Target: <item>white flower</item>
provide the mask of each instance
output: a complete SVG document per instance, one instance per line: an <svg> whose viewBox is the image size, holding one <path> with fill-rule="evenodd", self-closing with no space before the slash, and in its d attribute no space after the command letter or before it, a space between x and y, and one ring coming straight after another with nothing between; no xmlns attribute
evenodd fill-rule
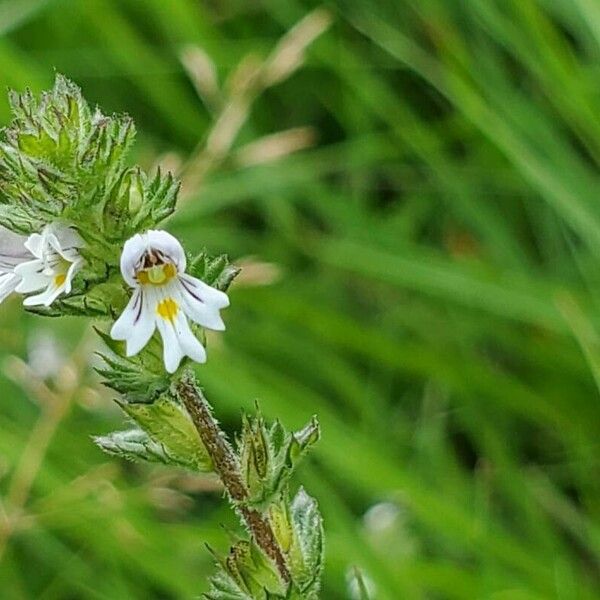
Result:
<svg viewBox="0 0 600 600"><path fill-rule="evenodd" d="M20 235L0 226L0 303L13 292L21 280L21 277L15 273L15 267L24 262L33 258L25 246L26 237Z"/></svg>
<svg viewBox="0 0 600 600"><path fill-rule="evenodd" d="M17 265L14 269L14 274L20 277L20 281L15 289L18 293L28 294L34 292L41 292L24 300L24 306L31 306L41 305L48 306L60 295L70 293L72 281L75 275L81 268L84 262L78 251L84 244L77 232L71 227L65 224L55 223L46 226L40 234L36 233L31 235L24 244L25 248L33 255L32 259Z"/></svg>
<svg viewBox="0 0 600 600"><path fill-rule="evenodd" d="M164 231L149 231L143 234L138 234L126 242L121 257L121 271L124 279L134 290L132 298L110 332L114 340L125 340L127 357L135 355L148 343L157 327L162 337L165 367L169 373L174 373L185 355L200 363L207 361L205 349L193 333L188 322L188 318L205 328L224 331L225 326L218 312L230 304L226 294L185 273L186 259L182 246L176 238Z"/></svg>

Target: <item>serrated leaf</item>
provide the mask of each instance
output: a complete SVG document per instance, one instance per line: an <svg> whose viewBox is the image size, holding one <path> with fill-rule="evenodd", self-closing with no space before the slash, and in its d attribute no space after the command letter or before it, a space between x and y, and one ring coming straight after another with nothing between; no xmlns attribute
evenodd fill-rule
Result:
<svg viewBox="0 0 600 600"><path fill-rule="evenodd" d="M97 436L93 438L94 442L103 450L108 453L132 461L145 461L155 463L168 464L190 468L196 467L188 461L181 461L181 459L170 455L165 447L161 444L157 443L149 437L147 433L139 429L131 429L131 430L115 432L104 436Z"/></svg>
<svg viewBox="0 0 600 600"><path fill-rule="evenodd" d="M120 403L121 407L152 440L165 448L169 456L181 464L185 464L198 471L207 472L212 471L212 462L188 414L182 406L167 394L150 403Z"/></svg>
<svg viewBox="0 0 600 600"><path fill-rule="evenodd" d="M96 333L113 353L118 356L123 356L125 348L125 343L122 341L114 340L109 334L105 332L101 329L95 326L92 327Z"/></svg>
<svg viewBox="0 0 600 600"><path fill-rule="evenodd" d="M116 355L112 357L105 354L99 353L108 368L96 368L97 373L103 377L105 385L125 396L128 403L135 403L152 402L169 388L170 380L165 372L161 369L152 371L144 367L140 360L127 359Z"/></svg>
<svg viewBox="0 0 600 600"><path fill-rule="evenodd" d="M204 597L211 600L283 600L287 597L287 585L282 582L275 566L270 559L266 558L262 551L251 541L241 540L233 545L228 556L222 558L213 553L217 561L217 574L211 578L211 589Z"/></svg>
<svg viewBox="0 0 600 600"><path fill-rule="evenodd" d="M226 291L241 269L230 263L227 255L221 255L214 257L209 257L204 251L190 261L189 268L189 273L205 283L222 291Z"/></svg>
<svg viewBox="0 0 600 600"><path fill-rule="evenodd" d="M206 600L253 600L252 596L241 590L234 580L220 567L218 571L211 579L211 590L202 596Z"/></svg>
<svg viewBox="0 0 600 600"><path fill-rule="evenodd" d="M319 440L320 432L318 420L314 417L308 425L298 432L294 433L286 432L281 423L276 422L268 431L260 413L253 420L245 417L241 436L237 441L243 480L249 492L248 503L259 510L264 511L274 501L280 497L287 486L293 473L309 450Z"/></svg>
<svg viewBox="0 0 600 600"><path fill-rule="evenodd" d="M285 443L286 433L284 428L279 420L276 420L273 424L269 433L270 442L273 450L274 454L279 454L282 450Z"/></svg>
<svg viewBox="0 0 600 600"><path fill-rule="evenodd" d="M293 579L307 598L317 598L320 587L320 583L324 559L324 539L322 518L315 500L306 493L301 487L293 500L290 508L294 537L290 550L287 555L289 565Z"/></svg>

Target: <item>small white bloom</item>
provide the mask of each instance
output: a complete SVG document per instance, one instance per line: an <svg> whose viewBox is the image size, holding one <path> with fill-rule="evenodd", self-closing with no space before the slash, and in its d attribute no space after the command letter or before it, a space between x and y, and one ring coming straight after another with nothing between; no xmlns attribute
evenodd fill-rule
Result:
<svg viewBox="0 0 600 600"><path fill-rule="evenodd" d="M225 330L219 311L230 304L226 294L185 273L186 267L186 256L178 240L165 231L149 231L143 234L137 234L125 243L121 258L121 271L124 279L134 291L129 303L111 330L111 337L116 340L125 340L127 357L135 355L148 343L157 327L162 337L165 367L169 373L174 373L185 355L200 363L207 361L205 349L193 333L187 318L203 327L214 330Z"/></svg>
<svg viewBox="0 0 600 600"><path fill-rule="evenodd" d="M25 247L26 237L15 233L1 226L0 227L0 302L7 298L15 289L21 280L20 276L15 273L15 267L24 262L31 259L33 257Z"/></svg>
<svg viewBox="0 0 600 600"><path fill-rule="evenodd" d="M40 305L49 306L60 294L70 294L73 278L85 263L78 250L84 245L83 240L73 228L65 224L53 223L45 227L41 233L31 234L23 246L31 253L32 259L17 265L14 269L14 273L21 279L15 289L19 293L28 294L34 292L41 292L35 295L27 297L24 301L24 306L33 306Z"/></svg>

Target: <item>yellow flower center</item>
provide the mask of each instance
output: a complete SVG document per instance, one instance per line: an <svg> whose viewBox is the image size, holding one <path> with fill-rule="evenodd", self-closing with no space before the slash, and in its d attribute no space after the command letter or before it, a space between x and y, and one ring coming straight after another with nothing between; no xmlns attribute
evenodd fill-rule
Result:
<svg viewBox="0 0 600 600"><path fill-rule="evenodd" d="M62 286L65 283L66 279L66 274L59 274L54 277L54 284L58 287Z"/></svg>
<svg viewBox="0 0 600 600"><path fill-rule="evenodd" d="M162 285L166 283L177 274L176 267L171 263L165 263L167 264L157 265L141 271L137 273L137 280L142 284Z"/></svg>
<svg viewBox="0 0 600 600"><path fill-rule="evenodd" d="M173 298L167 298L158 303L156 310L157 314L165 320L173 322L177 315L179 308L178 304Z"/></svg>

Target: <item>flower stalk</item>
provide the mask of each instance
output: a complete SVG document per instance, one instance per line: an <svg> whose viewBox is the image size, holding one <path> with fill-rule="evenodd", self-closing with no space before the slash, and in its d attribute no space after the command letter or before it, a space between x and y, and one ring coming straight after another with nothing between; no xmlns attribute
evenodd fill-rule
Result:
<svg viewBox="0 0 600 600"><path fill-rule="evenodd" d="M282 579L286 582L290 582L290 574L281 549L276 539L270 524L258 511L248 506L249 493L242 479L239 462L225 434L220 428L212 413L211 407L200 389L195 382L195 378L188 371L175 385L176 393L186 408L208 453L213 461L214 469L224 485L231 500L239 511L251 532L256 543L275 563Z"/></svg>

